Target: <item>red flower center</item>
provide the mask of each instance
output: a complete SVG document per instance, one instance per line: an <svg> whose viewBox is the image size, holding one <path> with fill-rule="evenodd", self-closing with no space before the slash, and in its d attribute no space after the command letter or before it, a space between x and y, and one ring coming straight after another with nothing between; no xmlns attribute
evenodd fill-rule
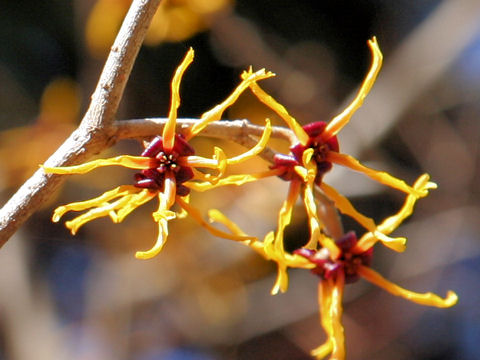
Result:
<svg viewBox="0 0 480 360"><path fill-rule="evenodd" d="M141 156L149 157L155 159L154 163L155 165L134 175L135 182L134 185L141 188L147 188L153 190L163 190L166 173L170 173L175 177L176 185L177 195L182 196L188 195L190 189L181 184L195 177L191 167L179 165L177 160L181 157L194 155L195 151L185 140L182 136L177 134L175 137L175 143L173 148L168 151L164 149L162 136L158 136L154 138L142 153Z"/></svg>
<svg viewBox="0 0 480 360"><path fill-rule="evenodd" d="M351 250L354 247L358 240L354 232L349 232L335 242L341 251L340 256L335 260L331 259L329 251L325 248L323 248L317 251L309 249L303 248L295 250L294 253L303 256L317 266L311 272L323 279L335 278L340 271L344 273L346 282L349 283L355 282L359 278L358 269L360 265L366 266L370 266L373 255L373 247L364 252L359 254L352 253Z"/></svg>
<svg viewBox="0 0 480 360"><path fill-rule="evenodd" d="M304 151L311 148L314 150L313 159L317 166L317 174L314 182L319 185L321 184L324 174L328 172L332 167L332 163L326 160L329 152L332 151L339 152L339 145L336 135L325 141L322 136L327 123L320 121L305 125L303 128L309 136L307 144L303 145L299 143L290 148L291 155L277 154L274 158L274 164L271 168L284 168L285 172L280 177L285 180L289 181L299 176L294 172L294 167L300 165L304 165L302 159Z"/></svg>

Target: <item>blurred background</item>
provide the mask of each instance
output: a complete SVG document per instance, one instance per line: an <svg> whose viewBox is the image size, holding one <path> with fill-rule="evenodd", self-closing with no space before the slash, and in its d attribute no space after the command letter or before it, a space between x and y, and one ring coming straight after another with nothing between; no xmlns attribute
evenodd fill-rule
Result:
<svg viewBox="0 0 480 360"><path fill-rule="evenodd" d="M366 41L375 34L386 59L378 80L365 104L339 136L341 148L372 167L383 169L411 183L423 172L428 172L440 187L418 203L415 213L395 234L410 238L404 255L378 247L372 267L402 286L420 292L433 291L443 296L449 288L457 292L461 301L452 309L431 309L396 298L360 280L345 290L344 317L348 359L479 359L480 320L479 169L480 107L480 0L383 1L379 0L163 0L134 68L117 119L163 117L168 113L170 79L189 46L196 50L195 60L183 79L180 116L195 117L224 99L238 82L240 73L250 65L277 73L277 77L261 84L287 107L300 123L331 119L353 98L371 62ZM0 250L0 359L9 359L93 359L178 360L309 359L309 351L325 341L317 311L316 278L307 271L290 271L291 283L288 293L270 297L276 268L238 244L213 238L189 219L172 221L166 249L152 261L135 260L134 251L150 248L157 234L151 215L155 204L144 205L118 226L104 219L87 224L74 238L63 225L49 222L53 209L60 204L87 199L133 179L131 170L111 168L69 178L63 188ZM112 42L131 1L126 0L1 0L0 5L0 195L2 204L72 132L84 113ZM203 210L213 207L220 208L251 234L261 237L276 226L276 215L285 196L286 184L276 178L256 184L194 195L192 202ZM399 209L405 196L349 171L335 170L324 179L350 198L357 208L378 221ZM279 126L283 124L247 92L226 114L226 118L262 123L267 115ZM287 235L291 249L305 240L308 232L303 209L299 205ZM141 143L124 140L101 156L140 152ZM261 160L237 168L239 172L267 166ZM211 149L213 140L201 140L197 147ZM345 218L345 229L363 230ZM233 154L241 149L224 144Z"/></svg>

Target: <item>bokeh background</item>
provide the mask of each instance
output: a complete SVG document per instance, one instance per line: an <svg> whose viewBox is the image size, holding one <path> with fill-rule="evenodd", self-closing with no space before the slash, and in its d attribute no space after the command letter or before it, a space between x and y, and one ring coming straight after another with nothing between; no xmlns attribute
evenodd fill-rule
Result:
<svg viewBox="0 0 480 360"><path fill-rule="evenodd" d="M196 49L196 58L183 81L181 116L197 116L223 99L237 85L239 73L249 65L274 71L278 77L262 83L302 123L332 118L353 97L368 68L370 57L365 41L376 34L386 60L376 85L362 108L340 135L341 148L371 166L386 170L410 182L426 171L440 187L418 203L415 214L395 233L409 237L408 250L400 255L379 247L372 267L404 287L421 292L434 291L443 296L450 288L461 296L458 305L448 310L426 308L392 296L361 281L346 288L344 321L349 359L478 359L480 334L479 161L480 115L480 0L383 1L379 0L165 0L139 55L117 119L165 116L168 110L170 78L189 45ZM154 205L137 210L119 226L102 219L88 224L73 238L62 225L49 222L52 211L59 204L86 199L131 180L132 171L110 168L82 176L72 176L60 191L0 250L0 360L60 359L211 360L309 359L309 351L325 340L318 318L315 277L306 271L292 271L289 293L270 297L276 268L238 244L213 238L189 219L171 222L171 235L164 251L151 261L135 260L134 251L150 247L157 233L150 216ZM1 0L0 5L0 195L2 204L71 132L85 111L112 41L128 6L129 0ZM262 183L198 195L193 202L204 210L214 206L223 210L251 233L260 237L275 226L276 214L285 195L285 184L277 178ZM325 180L349 197L360 210L379 220L397 210L404 196L348 171L333 171ZM247 118L261 124L266 115L281 123L248 93L226 114L229 119ZM300 205L287 238L293 248L308 231ZM142 149L138 142L124 141L100 155L135 153ZM247 164L240 172L267 166L261 161ZM345 229L362 230L345 218ZM198 144L210 149L211 139Z"/></svg>

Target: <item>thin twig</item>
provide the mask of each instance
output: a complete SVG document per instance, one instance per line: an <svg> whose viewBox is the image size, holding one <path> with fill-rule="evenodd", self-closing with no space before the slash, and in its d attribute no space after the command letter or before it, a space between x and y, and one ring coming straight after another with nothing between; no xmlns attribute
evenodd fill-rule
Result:
<svg viewBox="0 0 480 360"><path fill-rule="evenodd" d="M199 135L231 141L245 147L252 147L257 143L252 137L260 137L265 129L263 126L255 125L246 120L217 121L208 125ZM153 135L161 133L164 125L167 120L166 118L148 118L146 119L140 119L119 121L115 123L116 127L116 131L115 135L116 139L139 138L151 137ZM270 138L284 139L292 145L296 144L298 141L293 132L289 128L273 126ZM180 133L193 125L199 119L191 119L183 118L177 120L177 131ZM263 159L273 164L273 159L276 152L270 148L266 148L260 155Z"/></svg>
<svg viewBox="0 0 480 360"><path fill-rule="evenodd" d="M247 135L256 136L260 137L265 130L264 126L251 124L248 120L234 120L216 121L209 124L199 135L204 136L220 138L230 140ZM115 123L115 135L118 139L147 137L153 134L160 134L167 119L165 118L146 118L144 119L136 119L119 121ZM298 142L293 132L289 128L273 126L272 131L271 138L283 139L287 141L292 145ZM199 119L191 118L182 118L177 120L177 130L181 133L199 121Z"/></svg>
<svg viewBox="0 0 480 360"><path fill-rule="evenodd" d="M127 81L140 47L152 18L160 4L160 0L134 0L118 34L101 75L89 107L80 125L63 144L44 164L51 166L60 166L79 162L107 147L111 141L114 130L113 121ZM45 173L40 168L22 186L3 207L0 211L0 247L4 245L14 233L64 181L65 177Z"/></svg>

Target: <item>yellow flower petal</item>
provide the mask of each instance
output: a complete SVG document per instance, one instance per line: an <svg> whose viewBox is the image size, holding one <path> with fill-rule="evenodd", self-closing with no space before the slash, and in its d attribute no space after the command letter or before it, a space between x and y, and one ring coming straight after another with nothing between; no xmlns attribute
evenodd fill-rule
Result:
<svg viewBox="0 0 480 360"><path fill-rule="evenodd" d="M65 222L66 227L71 230L72 235L75 235L80 227L86 223L101 217L110 216L113 222L118 222L115 210L123 207L127 205L130 200L130 195L127 195L112 203L105 203L95 208L94 208L83 214L78 216L72 220Z"/></svg>
<svg viewBox="0 0 480 360"><path fill-rule="evenodd" d="M378 226L378 230L386 234L390 234L392 232L408 217L412 214L415 204L418 199L416 195L409 194L406 199L404 204L397 214L386 219ZM416 191L420 193L424 193L428 191L428 189L434 189L436 186L436 184L429 182L429 174L424 174L418 178L413 187Z"/></svg>
<svg viewBox="0 0 480 360"><path fill-rule="evenodd" d="M430 292L424 293L418 293L407 290L387 280L378 273L368 267L360 266L358 272L363 278L389 292L394 295L399 296L416 303L424 305L442 308L450 307L456 304L458 300L458 296L452 291L448 291L445 300L437 295Z"/></svg>
<svg viewBox="0 0 480 360"><path fill-rule="evenodd" d="M281 208L279 212L278 219L277 231L274 242L274 247L275 251L279 256L283 257L285 252L284 247L284 243L283 239L284 233L285 228L290 224L293 208L299 196L301 187L301 183L297 181L291 181L290 184L288 193L287 198L283 203Z"/></svg>
<svg viewBox="0 0 480 360"><path fill-rule="evenodd" d="M283 293L287 291L288 287L288 279L287 268L285 264L281 262L277 262L277 276L276 281L271 291L271 295L275 295L279 292Z"/></svg>
<svg viewBox="0 0 480 360"><path fill-rule="evenodd" d="M296 120L288 112L284 106L277 102L274 98L269 95L256 83L251 83L250 88L260 101L269 107L281 117L285 121L287 125L295 134L299 141L302 145L306 145L309 139L309 136ZM242 78L248 77L250 74L250 72L245 72L242 76Z"/></svg>
<svg viewBox="0 0 480 360"><path fill-rule="evenodd" d="M362 105L364 100L372 88L381 67L383 57L378 45L376 38L375 37L367 42L372 54L372 62L371 67L356 97L352 102L345 110L330 121L327 125L322 136L324 140L326 140L338 134L338 133L349 121L353 115Z"/></svg>
<svg viewBox="0 0 480 360"><path fill-rule="evenodd" d="M48 167L41 165L46 173L63 174L84 174L93 170L100 167L115 165L121 166L133 169L148 169L155 166L155 160L150 158L141 156L136 156L123 155L111 158L94 160L83 164L73 166L61 167Z"/></svg>
<svg viewBox="0 0 480 360"><path fill-rule="evenodd" d="M130 194L135 193L142 190L131 185L123 185L111 190L106 192L100 196L95 198L80 202L76 202L60 206L54 212L52 219L53 222L58 222L65 213L69 211L80 211L95 207L101 206L112 199Z"/></svg>
<svg viewBox="0 0 480 360"><path fill-rule="evenodd" d="M330 151L327 156L327 161L344 166L356 171L363 173L374 180L379 182L385 185L415 196L420 198L427 195L428 191L424 189L415 189L406 184L404 181L394 177L386 172L372 169L363 165L357 160L351 156L346 154L341 154L336 152Z"/></svg>
<svg viewBox="0 0 480 360"><path fill-rule="evenodd" d="M177 114L177 110L180 105L180 98L179 89L181 80L184 73L193 60L194 52L192 48L190 48L187 53L185 57L180 65L177 69L171 84L171 102L168 120L165 125L162 135L163 139L163 146L166 151L169 151L173 148L175 140L175 133Z"/></svg>
<svg viewBox="0 0 480 360"><path fill-rule="evenodd" d="M136 194L131 194L128 202L120 209L116 213L116 217L115 222L121 222L129 214L138 207L144 204L154 198L158 194L154 191L151 191L147 189L143 189L142 191Z"/></svg>
<svg viewBox="0 0 480 360"><path fill-rule="evenodd" d="M180 197L177 197L177 203L195 220L203 227L207 230L212 234L219 237L231 240L238 241L255 241L257 237L251 236L247 236L232 234L222 231L212 226L207 222L203 218L199 211L195 208L181 199Z"/></svg>
<svg viewBox="0 0 480 360"><path fill-rule="evenodd" d="M220 104L216 106L202 115L200 119L195 125L191 127L186 135L186 139L189 140L203 130L209 123L220 120L222 116L224 111L230 106L235 103L241 94L250 86L254 85L257 81L269 78L276 75L270 72L266 72L264 68L254 73L249 73L247 77L242 75L242 81L227 99L226 99Z"/></svg>
<svg viewBox="0 0 480 360"><path fill-rule="evenodd" d="M344 359L345 357L344 330L341 322L342 312L342 305L344 282L344 277L342 272L339 272L332 292L332 301L330 311L332 322L332 330L333 328L332 339L333 344L332 357L334 359Z"/></svg>
<svg viewBox="0 0 480 360"><path fill-rule="evenodd" d="M330 200L334 202L335 206L340 212L353 218L360 224L370 231L376 231L376 225L372 219L360 213L356 210L348 199L339 193L332 187L324 183L323 182L320 186L324 193Z"/></svg>
<svg viewBox="0 0 480 360"><path fill-rule="evenodd" d="M371 247L379 240L385 245L393 249L393 250L401 252L405 250L406 238L391 238L387 236L395 230L406 218L412 214L415 204L418 198L415 194L408 194L406 199L401 209L394 215L387 218L380 224L376 228L376 232L372 233L372 232L367 233L360 238L353 251L356 253L360 253L365 251ZM415 191L422 193L428 192L428 190L436 188L436 184L429 181L430 178L428 174L423 174L418 178L413 187Z"/></svg>
<svg viewBox="0 0 480 360"><path fill-rule="evenodd" d="M160 219L158 222L158 227L159 231L157 239L153 247L146 251L136 251L135 257L138 259L146 260L154 257L161 252L168 236L168 223L166 219Z"/></svg>
<svg viewBox="0 0 480 360"><path fill-rule="evenodd" d="M313 183L311 182L306 184L304 188L303 199L309 222L311 236L309 242L306 247L312 249L316 249L319 244L329 250L332 259L337 259L340 254L340 250L332 239L324 235L321 230L323 226L320 221L317 214L317 210L315 200L313 193Z"/></svg>
<svg viewBox="0 0 480 360"><path fill-rule="evenodd" d="M341 303L343 295L344 280L340 272L340 276L335 283L332 279L324 280L320 281L319 288L319 307L322 326L327 334L327 339L324 344L310 352L316 359L322 359L330 354L331 355L330 359L345 359L344 334L343 327L341 323L342 309L342 305Z"/></svg>
<svg viewBox="0 0 480 360"><path fill-rule="evenodd" d="M228 165L233 165L250 159L262 152L265 148L271 135L272 129L271 123L269 119L266 119L265 129L260 139L256 145L252 148L246 152L242 154L227 160Z"/></svg>
<svg viewBox="0 0 480 360"><path fill-rule="evenodd" d="M185 183L186 186L193 190L201 192L213 189L221 186L234 185L239 186L247 183L256 181L263 178L280 175L284 171L281 169L273 169L263 172L255 174L247 174L231 175L219 180L214 184L207 182L194 182L190 181Z"/></svg>
<svg viewBox="0 0 480 360"><path fill-rule="evenodd" d="M219 166L219 162L217 159L213 159L207 158L200 156L193 155L191 156L187 156L179 158L178 163L178 164L182 166L195 167L204 168L217 169Z"/></svg>
<svg viewBox="0 0 480 360"><path fill-rule="evenodd" d="M209 210L208 211L208 215L210 222L217 222L225 226L234 234L240 236L246 236L246 233L241 230L239 226L227 217L221 212L217 209L211 209Z"/></svg>

